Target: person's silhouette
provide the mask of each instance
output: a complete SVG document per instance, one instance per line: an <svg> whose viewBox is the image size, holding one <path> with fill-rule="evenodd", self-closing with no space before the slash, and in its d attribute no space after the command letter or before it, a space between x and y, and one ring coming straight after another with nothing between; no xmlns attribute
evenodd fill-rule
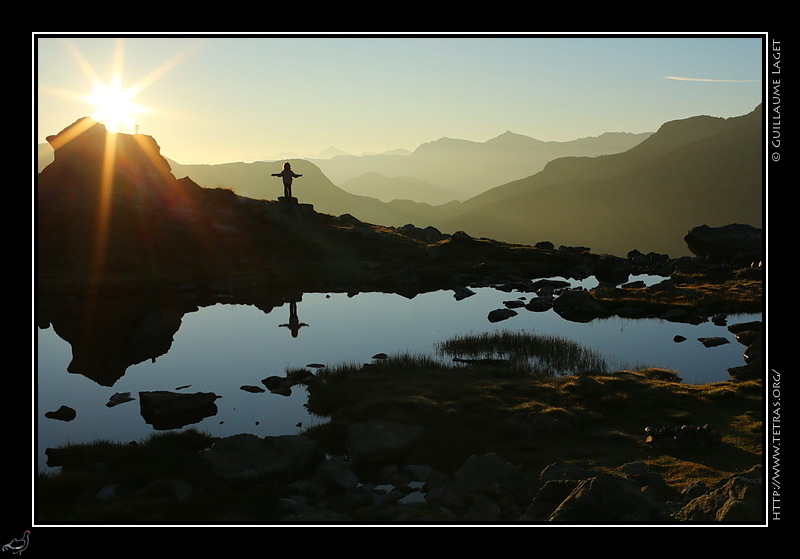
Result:
<svg viewBox="0 0 800 559"><path fill-rule="evenodd" d="M291 202L292 196L291 188L292 186L293 178L302 177L302 174L297 174L292 171L290 163L286 162L283 169L280 173L273 173L272 176L277 177L282 177L283 179L285 202Z"/></svg>
<svg viewBox="0 0 800 559"><path fill-rule="evenodd" d="M279 327L285 327L290 329L292 337L297 337L299 333L300 328L304 326L308 326L308 324L300 322L298 317L297 310L297 306L296 302L290 302L289 306L290 308L290 315L288 324L280 324Z"/></svg>

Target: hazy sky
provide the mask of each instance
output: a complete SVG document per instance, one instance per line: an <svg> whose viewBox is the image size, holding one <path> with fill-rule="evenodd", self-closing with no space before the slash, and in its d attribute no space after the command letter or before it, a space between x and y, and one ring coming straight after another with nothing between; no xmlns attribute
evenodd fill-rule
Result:
<svg viewBox="0 0 800 559"><path fill-rule="evenodd" d="M377 37L291 37L206 35L199 38L185 35L127 37L32 35L33 83L38 143L95 110L85 99L97 81L110 85L118 69L122 89L137 88L133 102L145 110L134 117L141 133L154 136L164 155L180 163L214 163L279 158L284 154L313 155L333 146L349 153L379 152L399 148L414 150L419 144L445 137L483 142L508 130L543 140L569 140L613 131L654 132L664 122L704 114L727 117L749 113L762 99L763 36L746 36L601 36L574 38L565 36Z"/></svg>

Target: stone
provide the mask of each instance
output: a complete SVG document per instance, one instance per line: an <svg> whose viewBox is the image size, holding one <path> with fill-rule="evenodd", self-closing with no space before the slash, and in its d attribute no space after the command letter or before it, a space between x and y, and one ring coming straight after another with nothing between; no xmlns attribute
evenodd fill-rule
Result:
<svg viewBox="0 0 800 559"><path fill-rule="evenodd" d="M185 394L166 391L139 391L140 412L146 423L151 425L158 430L177 429L193 423L197 423L206 418L215 415L218 411L215 402L220 396L209 392L204 392Z"/></svg>
<svg viewBox="0 0 800 559"><path fill-rule="evenodd" d="M502 321L517 315L517 312L512 309L506 308L497 309L490 311L487 318L490 322L494 323Z"/></svg>
<svg viewBox="0 0 800 559"><path fill-rule="evenodd" d="M239 434L217 440L201 457L214 475L232 481L241 481L288 475L296 476L309 471L324 458L316 443L300 435L289 435L261 438L252 434Z"/></svg>
<svg viewBox="0 0 800 559"><path fill-rule="evenodd" d="M763 230L752 226L741 224L730 224L725 226L713 228L706 225L699 226L692 229L685 235L684 240L690 251L697 256L717 261L722 260L731 260L737 262L746 262L759 261L763 255Z"/></svg>
<svg viewBox="0 0 800 559"><path fill-rule="evenodd" d="M702 337L697 339L707 348L728 344L729 340L723 337Z"/></svg>
<svg viewBox="0 0 800 559"><path fill-rule="evenodd" d="M534 312L544 312L551 309L553 307L553 303L552 299L545 297L536 297L529 300L525 307L528 310Z"/></svg>
<svg viewBox="0 0 800 559"><path fill-rule="evenodd" d="M757 466L751 471L736 475L724 480L714 489L700 496L693 499L676 514L679 519L686 521L709 522L763 522L765 511L764 503L763 480L761 476L761 467Z"/></svg>
<svg viewBox="0 0 800 559"><path fill-rule="evenodd" d="M341 457L333 457L322 461L317 468L312 478L313 481L325 488L336 492L347 491L355 488L358 483L358 478L354 472L351 464Z"/></svg>
<svg viewBox="0 0 800 559"><path fill-rule="evenodd" d="M70 421L74 420L77 414L75 410L67 406L63 405L56 409L58 410L47 412L43 415L50 419L55 419L63 421Z"/></svg>
<svg viewBox="0 0 800 559"><path fill-rule="evenodd" d="M246 385L244 385L240 387L241 390L252 393L262 393L266 391L262 388L258 386Z"/></svg>
<svg viewBox="0 0 800 559"><path fill-rule="evenodd" d="M554 301L553 306L554 311L564 319L576 322L589 322L594 319L603 316L607 314L605 309L601 303L596 300L590 292L581 289L563 291Z"/></svg>
<svg viewBox="0 0 800 559"><path fill-rule="evenodd" d="M262 382L270 392L285 396L290 396L293 383L289 378L272 375L261 380Z"/></svg>
<svg viewBox="0 0 800 559"><path fill-rule="evenodd" d="M345 443L350 461L355 464L364 463L373 463L394 461L415 442L422 433L422 426L408 425L386 421L368 421L349 425Z"/></svg>
<svg viewBox="0 0 800 559"><path fill-rule="evenodd" d="M459 301L472 296L476 294L474 291L466 287L458 286L453 289L454 293L454 298Z"/></svg>
<svg viewBox="0 0 800 559"><path fill-rule="evenodd" d="M641 491L638 484L620 476L605 474L581 481L578 485L547 519L556 522L583 523L594 523L600 520L605 523L662 522L668 517L664 508L656 499Z"/></svg>
<svg viewBox="0 0 800 559"><path fill-rule="evenodd" d="M453 489L466 494L473 494L477 493L492 496L510 495L525 502L529 502L533 495L534 482L520 467L501 458L496 453L489 453L482 456L471 455L455 473L453 479Z"/></svg>

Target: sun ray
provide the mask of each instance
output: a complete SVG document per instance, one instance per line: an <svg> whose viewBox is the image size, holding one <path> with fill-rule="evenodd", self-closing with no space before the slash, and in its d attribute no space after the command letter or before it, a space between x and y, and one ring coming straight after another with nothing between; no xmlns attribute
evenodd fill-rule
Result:
<svg viewBox="0 0 800 559"><path fill-rule="evenodd" d="M53 148L58 149L97 123L103 124L107 131L100 178L97 220L95 227L92 268L94 274L102 274L106 259L108 230L111 222L111 204L118 136L119 132L138 132L137 116L149 112L149 109L135 100L142 90L153 83L188 54L189 49L165 62L131 87L123 87L124 51L124 39L118 39L115 44L111 76L108 81L103 80L97 72L72 42L65 40L64 44L81 70L93 84L91 94L82 95L59 91L53 92L64 96L68 95L89 104L94 110L90 119L83 119L58 136L52 136ZM155 161L159 159L150 144L136 134L134 138L148 157Z"/></svg>
<svg viewBox="0 0 800 559"><path fill-rule="evenodd" d="M119 77L115 77L110 83L96 82L92 94L86 97L85 101L94 106L95 110L91 116L95 120L105 125L110 132L134 132L136 127L136 117L140 114L147 112L147 108L133 101L140 90L136 87L124 88Z"/></svg>
<svg viewBox="0 0 800 559"><path fill-rule="evenodd" d="M101 174L99 209L97 215L97 222L95 231L92 268L93 275L100 276L104 269L105 263L109 224L111 219L111 201L114 167L114 162L116 150L116 134L106 134L103 162Z"/></svg>

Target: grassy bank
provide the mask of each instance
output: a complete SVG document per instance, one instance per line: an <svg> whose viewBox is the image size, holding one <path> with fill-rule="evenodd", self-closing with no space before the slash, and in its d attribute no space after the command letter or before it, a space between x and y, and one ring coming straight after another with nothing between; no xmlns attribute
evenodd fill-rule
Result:
<svg viewBox="0 0 800 559"><path fill-rule="evenodd" d="M544 374L540 368L533 375L502 363L483 362L475 366L461 364L429 366L404 356L398 361L391 358L365 367L353 365L332 370L310 389L309 410L331 418L330 422L313 428L307 434L324 442L332 452L344 452L344 433L347 425L376 418L430 427L408 461L426 463L449 472L470 455L494 452L535 472L556 461L585 460L611 473L629 461L644 460L657 465L667 479L680 486L696 481L713 482L760 462L762 434L762 390L760 381L697 385L681 384L673 371L655 368L576 375ZM644 444L646 426L684 424L707 425L720 433L724 444L715 449L658 450Z"/></svg>
<svg viewBox="0 0 800 559"><path fill-rule="evenodd" d="M404 459L408 464L427 464L449 476L470 456L494 453L535 475L554 462L573 462L590 466L593 470L617 473L629 462L643 461L679 490L699 481L709 486L762 462L762 381L724 382L701 385L683 384L672 371L654 368L635 370L608 370L590 353L564 340L503 333L451 339L440 346L440 355L388 355L367 364L345 363L321 369L309 387L308 410L330 419L303 432L332 455L346 455L345 436L348 425L369 420L383 420L424 427L423 433ZM37 519L42 522L203 523L232 518L243 521L267 522L284 489L280 482L267 480L233 485L210 480L200 465L199 454L213 442L213 437L192 430L158 435L134 444L101 442L63 447L55 452L64 467L60 475L39 475L36 485ZM719 433L722 443L713 447L664 448L646 444L646 426L703 424ZM112 500L97 497L109 489L115 493ZM527 366L532 355L539 360L535 367ZM563 375L563 367L580 373ZM442 357L458 355L458 362Z"/></svg>

